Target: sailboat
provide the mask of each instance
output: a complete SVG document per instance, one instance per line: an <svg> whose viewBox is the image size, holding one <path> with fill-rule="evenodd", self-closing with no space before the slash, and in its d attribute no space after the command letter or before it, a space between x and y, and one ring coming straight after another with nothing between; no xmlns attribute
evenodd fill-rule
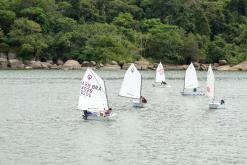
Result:
<svg viewBox="0 0 247 165"><path fill-rule="evenodd" d="M91 68L87 68L87 69L85 73L81 82L80 94L79 98L78 107L79 110L83 110L83 115L82 115L84 119L96 119L94 120L102 119L106 119L110 118L114 116L115 115L111 113L111 108L109 108L107 95L104 80L94 72Z"/></svg>
<svg viewBox="0 0 247 165"><path fill-rule="evenodd" d="M224 108L224 104L225 104L224 100L222 100L219 102L215 102L215 80L213 71L211 66L210 64L208 69L207 76L207 92L206 92L208 97L209 97L210 100L209 104L209 108L211 109L215 109Z"/></svg>
<svg viewBox="0 0 247 165"><path fill-rule="evenodd" d="M190 96L205 95L202 92L198 91L197 90L198 86L199 88L199 83L198 83L196 71L194 66L192 62L187 69L185 74L184 87L182 92L180 93L184 96Z"/></svg>
<svg viewBox="0 0 247 165"><path fill-rule="evenodd" d="M141 100L141 96L142 82L142 77L140 73L137 69L134 64L131 64L125 74L121 87L119 94L119 96L131 98L135 99L133 101L133 106L136 107L140 107L140 108L144 107L145 102L144 104Z"/></svg>
<svg viewBox="0 0 247 165"><path fill-rule="evenodd" d="M153 83L153 87L172 87L166 83L165 74L163 66L161 62L160 62L156 69L156 72L155 83Z"/></svg>

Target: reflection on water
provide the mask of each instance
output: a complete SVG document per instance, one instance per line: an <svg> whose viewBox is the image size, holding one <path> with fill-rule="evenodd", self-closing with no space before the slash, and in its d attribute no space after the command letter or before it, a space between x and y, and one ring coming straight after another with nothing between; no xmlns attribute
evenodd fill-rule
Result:
<svg viewBox="0 0 247 165"><path fill-rule="evenodd" d="M180 94L183 84L184 71L168 71L166 75L171 88L153 88L154 73L150 71L142 72L144 78L142 94L148 98L148 106L142 109L133 109L130 99L118 97L119 88L125 71L97 71L106 81L109 103L117 114L116 120L104 122L98 121L85 121L81 119L81 112L76 110L79 93L80 81L84 71L59 71L31 70L29 71L0 71L0 164L16 164L20 165L35 164L75 164L91 165L98 164L103 165L150 164L158 165L168 164L177 165L220 164L224 165L231 164L247 164L247 110L247 76L246 72L216 72L216 95L218 99L222 98L226 99L226 108L222 110L208 110L208 99L204 97L182 97ZM203 90L205 88L206 72L198 72L199 80Z"/></svg>

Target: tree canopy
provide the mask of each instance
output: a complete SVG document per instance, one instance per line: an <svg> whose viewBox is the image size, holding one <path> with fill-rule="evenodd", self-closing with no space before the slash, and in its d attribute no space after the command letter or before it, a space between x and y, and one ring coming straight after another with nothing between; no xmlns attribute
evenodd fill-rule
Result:
<svg viewBox="0 0 247 165"><path fill-rule="evenodd" d="M143 58L147 58L153 61L179 64L186 63L195 60L203 60L209 62L216 62L221 59L225 59L230 63L238 63L247 59L247 0L0 0L0 52L16 52L19 59L49 59L54 60L61 59L65 60L70 59L75 59L80 61L89 60L106 63L112 60L129 62Z"/></svg>

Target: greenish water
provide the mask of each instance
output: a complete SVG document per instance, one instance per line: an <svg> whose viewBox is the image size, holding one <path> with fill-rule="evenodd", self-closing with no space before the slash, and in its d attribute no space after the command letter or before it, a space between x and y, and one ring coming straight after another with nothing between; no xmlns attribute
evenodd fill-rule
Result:
<svg viewBox="0 0 247 165"><path fill-rule="evenodd" d="M216 72L216 96L219 100L222 96L226 102L226 108L221 110L209 110L207 97L184 97L179 94L182 89L184 71L166 71L167 81L173 88L153 88L154 73L150 71L142 72L144 78L143 83L143 94L148 100L147 108L137 109L132 108L131 100L117 96L125 71L97 71L106 81L109 103L117 115L116 121L84 121L81 117L81 112L76 110L80 86L80 80L83 75L84 71L48 71L44 70L16 71L8 71L0 71L0 164L7 165L33 165L39 164L76 165L80 164L87 165L126 165L130 164L151 165L161 165L165 164L174 165L197 165L201 164L214 165L247 164L247 72ZM197 72L201 86L205 89L206 72Z"/></svg>

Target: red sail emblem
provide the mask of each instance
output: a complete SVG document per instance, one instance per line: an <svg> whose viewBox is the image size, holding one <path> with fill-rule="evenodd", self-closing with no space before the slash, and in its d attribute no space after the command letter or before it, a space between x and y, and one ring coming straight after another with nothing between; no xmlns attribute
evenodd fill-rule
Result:
<svg viewBox="0 0 247 165"><path fill-rule="evenodd" d="M92 75L88 75L87 77L89 81L90 80L92 79Z"/></svg>

